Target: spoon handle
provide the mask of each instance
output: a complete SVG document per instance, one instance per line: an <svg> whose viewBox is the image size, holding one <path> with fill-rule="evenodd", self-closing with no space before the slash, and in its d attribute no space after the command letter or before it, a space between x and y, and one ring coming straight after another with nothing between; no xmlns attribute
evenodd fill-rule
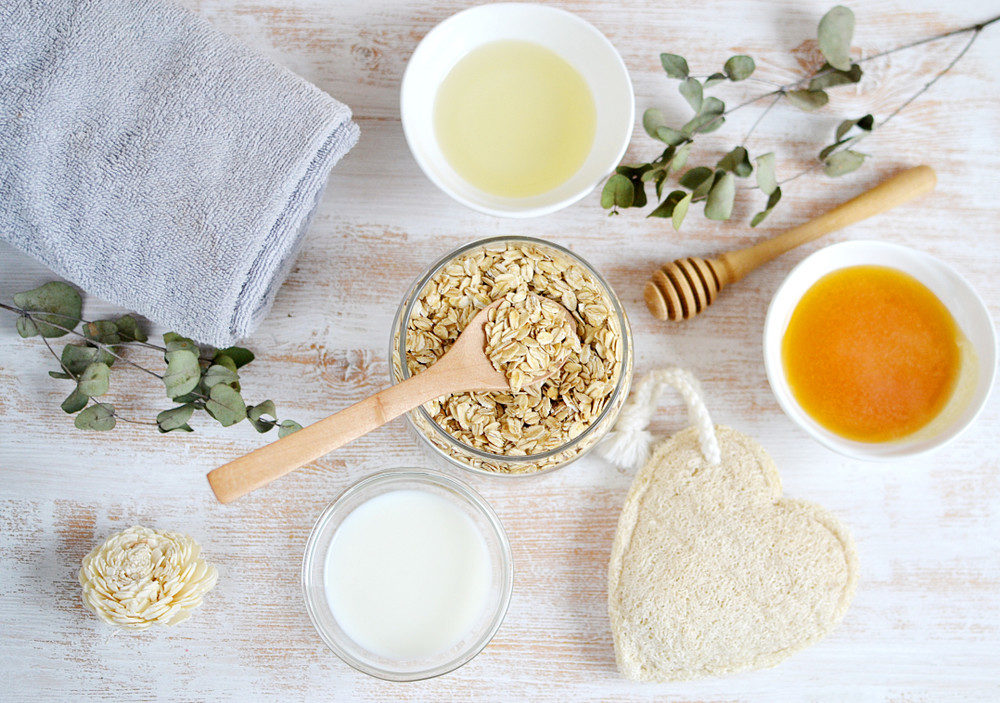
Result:
<svg viewBox="0 0 1000 703"><path fill-rule="evenodd" d="M208 475L208 480L218 500L223 503L228 503L310 462L383 425L425 402L449 393L450 389L442 390L444 378L432 368L379 392L351 406L211 471Z"/></svg>
<svg viewBox="0 0 1000 703"><path fill-rule="evenodd" d="M807 222L788 230L777 236L750 247L725 253L713 261L718 263L721 275L720 287L739 280L751 271L781 254L830 232L837 230L893 208L903 203L932 191L936 184L936 174L931 167L923 165L908 169L892 177L875 187Z"/></svg>

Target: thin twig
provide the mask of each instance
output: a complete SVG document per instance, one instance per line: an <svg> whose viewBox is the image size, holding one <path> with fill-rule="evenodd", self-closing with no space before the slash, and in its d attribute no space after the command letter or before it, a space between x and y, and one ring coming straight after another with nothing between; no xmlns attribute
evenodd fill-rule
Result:
<svg viewBox="0 0 1000 703"><path fill-rule="evenodd" d="M45 337L40 335L43 342L50 352L56 359L65 372L78 382L79 382L79 378L63 363L61 356L56 353L49 342Z"/></svg>
<svg viewBox="0 0 1000 703"><path fill-rule="evenodd" d="M742 80L744 81L757 83L767 85L777 88L781 87L781 84L776 81L765 79L763 79L751 76ZM709 73L704 75L696 75L688 76L691 78L704 80L710 77Z"/></svg>
<svg viewBox="0 0 1000 703"><path fill-rule="evenodd" d="M109 346L101 342L88 337L72 329L47 321L43 321L42 324L46 324L76 336L85 340L92 345L105 351L114 357L163 381L163 376L152 371L118 354ZM29 313L29 317L34 321L35 319Z"/></svg>
<svg viewBox="0 0 1000 703"><path fill-rule="evenodd" d="M831 151L830 155L852 148L877 130L882 128L914 101L926 92L958 63L970 49L982 31L982 27L973 28L972 35L961 51L940 71L919 90L906 100L871 130L857 135L843 143L837 148Z"/></svg>
<svg viewBox="0 0 1000 703"><path fill-rule="evenodd" d="M1000 14L984 22L914 41L914 42L881 52L860 59L855 63L861 63L869 61L925 44L960 34L971 32L977 34L982 31L985 27L1000 21Z"/></svg>
<svg viewBox="0 0 1000 703"><path fill-rule="evenodd" d="M159 423L153 422L136 420L124 417L118 413L117 409L112 406L111 415L120 420L127 423L150 426L157 426ZM95 404L103 404L94 398L89 398L88 407L91 402Z"/></svg>
<svg viewBox="0 0 1000 703"><path fill-rule="evenodd" d="M973 32L977 35L986 27L1000 21L1000 14L986 21L911 42L897 47L860 58L852 63L861 64L919 46L957 35ZM836 68L829 68L804 77L785 88L797 87L815 78L837 72Z"/></svg>
<svg viewBox="0 0 1000 703"><path fill-rule="evenodd" d="M741 144L745 147L752 134L764 118L779 101L784 97L784 93L780 93L775 96L773 101L765 108L752 125L742 140Z"/></svg>
<svg viewBox="0 0 1000 703"><path fill-rule="evenodd" d="M853 63L863 63L928 43L964 33L973 32L973 38L966 47L947 68L938 75L887 119L882 124L886 122L929 88L942 75L952 68L970 47L972 42L985 27L1000 21L1000 15L983 22L916 41L860 59ZM798 87L818 77L836 72L837 69L830 68L807 75L789 84L781 85L770 83L778 86L775 90L767 92L743 102L725 111L708 122L705 126L712 125L719 119L739 109L771 96L776 96L775 103L789 91Z"/></svg>
<svg viewBox="0 0 1000 703"><path fill-rule="evenodd" d="M93 324L94 321L84 319L73 316L55 312L32 310L28 310L0 303L0 308L2 308L23 315L31 316L38 315L51 315L67 319L77 320L78 324ZM145 341L138 340L133 338L124 340L117 346L134 344L158 350L165 353L167 348ZM68 329L49 322L43 322L43 324L48 324L61 329Z"/></svg>

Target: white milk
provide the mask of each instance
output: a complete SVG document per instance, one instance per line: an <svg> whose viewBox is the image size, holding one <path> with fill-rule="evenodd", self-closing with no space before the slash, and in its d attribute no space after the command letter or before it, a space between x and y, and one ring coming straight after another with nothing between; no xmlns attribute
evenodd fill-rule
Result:
<svg viewBox="0 0 1000 703"><path fill-rule="evenodd" d="M347 636L373 653L395 660L418 659L433 656L454 646L476 625L489 601L491 573L488 547L473 520L449 500L425 490L407 489L380 494L355 508L336 530L326 557L324 578L327 601L336 620Z"/></svg>

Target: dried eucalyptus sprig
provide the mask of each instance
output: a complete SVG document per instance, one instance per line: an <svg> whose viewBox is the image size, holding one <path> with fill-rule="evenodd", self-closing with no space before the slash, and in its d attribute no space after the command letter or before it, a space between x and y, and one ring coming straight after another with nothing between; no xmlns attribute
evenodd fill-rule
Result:
<svg viewBox="0 0 1000 703"><path fill-rule="evenodd" d="M855 22L853 11L838 5L823 16L817 30L818 46L826 62L816 71L786 86L753 77L756 65L752 57L737 54L726 61L722 71L705 76L692 76L686 59L676 54L661 53L661 63L668 76L680 81L678 91L695 113L682 127L669 127L661 110L650 108L643 115L644 130L667 147L651 162L619 166L604 186L600 204L613 215L620 209L647 205L646 184L653 183L658 204L647 216L670 218L675 229L679 229L692 203L704 202L704 215L711 220L728 220L732 215L738 180L756 176L756 185L746 189L759 189L767 198L764 208L753 216L750 227L758 226L781 200L781 185L820 167L828 177L842 176L861 167L868 155L854 149L862 140L891 120L949 71L967 52L985 27L1000 21L1000 15L985 22L939 34L854 61L849 57ZM828 89L859 82L863 74L861 63L958 34L972 34L959 54L920 89L880 122L871 114L842 121L835 130L834 141L819 151L815 165L779 182L776 177L774 152L763 153L751 160L747 145L758 125L779 102L786 101L807 112L823 107L829 101ZM738 145L714 164L690 167L677 179L680 187L662 196L666 180L686 167L696 135L712 132L721 127L733 112L769 98L769 102ZM730 108L721 100L704 92L719 83L748 80L776 87Z"/></svg>
<svg viewBox="0 0 1000 703"><path fill-rule="evenodd" d="M292 420L278 420L273 401L267 400L256 405L247 405L242 397L238 370L255 359L253 353L239 346L218 350L199 347L194 341L172 332L163 335L164 346L151 343L133 315L93 321L82 320L82 297L73 287L63 282L54 281L13 296L13 305L0 303L0 308L17 313L16 329L22 338L39 336L60 365L60 370L48 372L53 378L72 380L76 386L60 406L67 414L75 414L74 424L77 428L103 431L114 428L117 420L157 426L160 432L193 431L188 422L196 411L203 410L223 426L230 426L247 419L261 434L277 427L280 438L302 427ZM161 380L168 396L177 406L160 412L153 423L121 417L112 404L97 399L108 392L110 385L110 368L118 360ZM163 374L143 367L122 355L130 345L160 350L164 355L166 368ZM68 334L84 340L81 344L66 344L58 355L49 340Z"/></svg>

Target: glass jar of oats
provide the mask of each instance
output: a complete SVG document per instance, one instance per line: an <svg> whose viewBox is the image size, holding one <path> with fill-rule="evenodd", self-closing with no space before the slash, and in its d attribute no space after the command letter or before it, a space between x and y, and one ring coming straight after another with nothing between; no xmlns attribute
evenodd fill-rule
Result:
<svg viewBox="0 0 1000 703"><path fill-rule="evenodd" d="M572 314L581 344L556 374L542 384L515 392L462 393L436 399L407 414L407 421L418 436L446 461L477 473L512 475L535 474L564 466L586 453L611 429L628 394L632 376L633 338L623 306L604 279L586 262L564 247L531 237L495 237L465 245L440 259L410 287L394 319L390 350L392 382L397 383L426 368L444 354L477 311L497 299L530 292L557 301Z"/></svg>

